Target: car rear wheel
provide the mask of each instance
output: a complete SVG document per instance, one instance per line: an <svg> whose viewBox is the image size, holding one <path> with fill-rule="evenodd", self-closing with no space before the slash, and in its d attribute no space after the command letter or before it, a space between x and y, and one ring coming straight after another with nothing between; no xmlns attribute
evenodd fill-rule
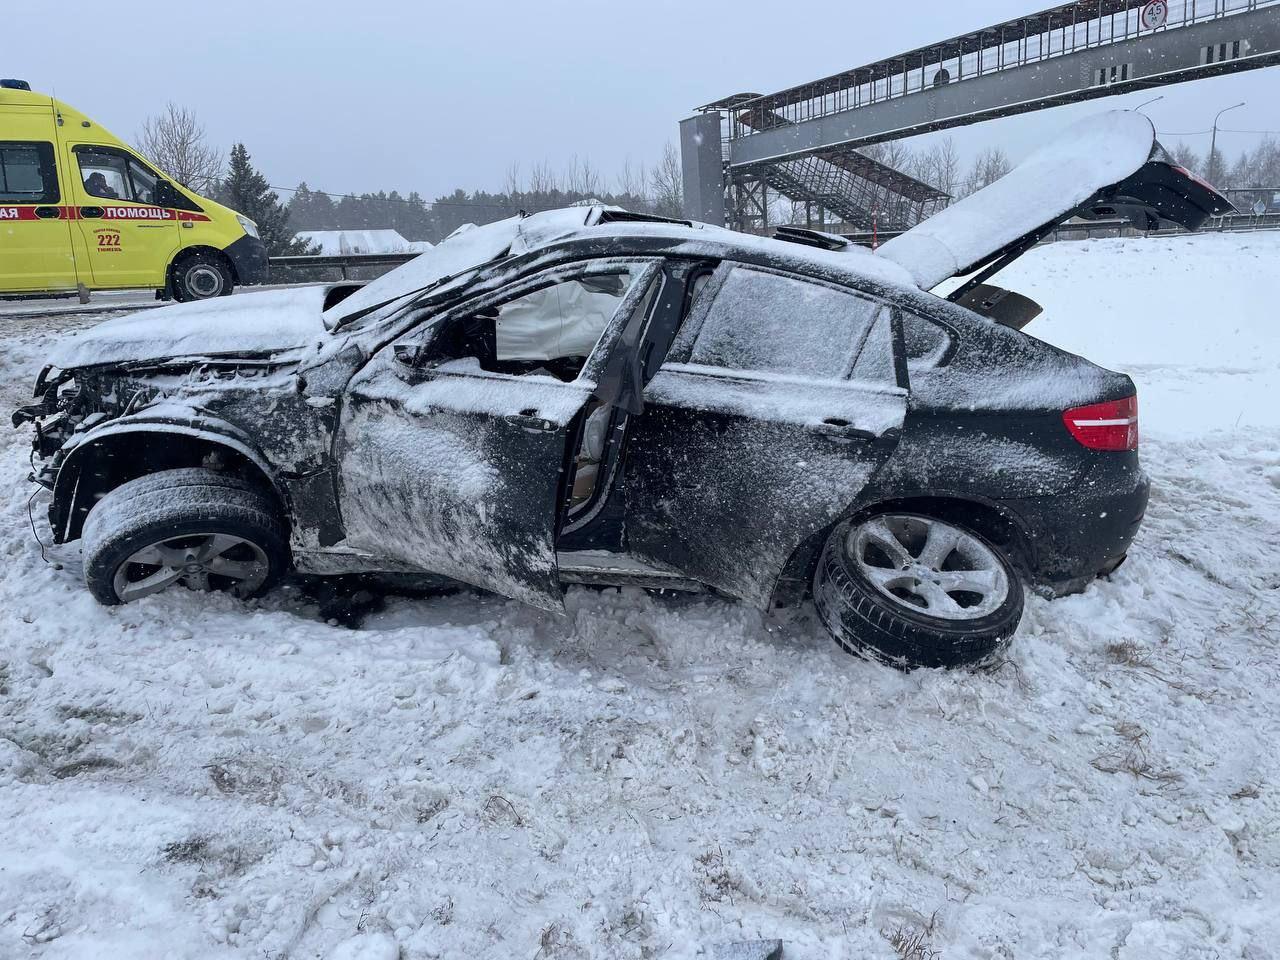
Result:
<svg viewBox="0 0 1280 960"><path fill-rule="evenodd" d="M169 589L184 588L202 591L222 591L241 598L257 595L273 584L288 566L287 536L271 496L240 478L201 468L186 468L158 472L126 483L105 495L87 516L83 533L84 573L87 587L100 602L111 605L129 602Z"/></svg>
<svg viewBox="0 0 1280 960"><path fill-rule="evenodd" d="M820 614L838 644L851 653L903 668L964 666L981 662L996 653L1017 628L1025 603L1022 583L1008 556L978 533L951 521L915 513L884 513L839 525L827 539L815 574L814 599Z"/></svg>
<svg viewBox="0 0 1280 960"><path fill-rule="evenodd" d="M232 292L234 280L228 264L218 255L207 253L198 253L187 257L175 265L173 273L173 293L175 300L182 302L205 299L228 295Z"/></svg>

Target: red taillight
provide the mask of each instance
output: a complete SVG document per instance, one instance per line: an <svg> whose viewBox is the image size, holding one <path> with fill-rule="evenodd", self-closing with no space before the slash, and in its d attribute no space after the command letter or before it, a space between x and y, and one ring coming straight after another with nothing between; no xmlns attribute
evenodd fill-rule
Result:
<svg viewBox="0 0 1280 960"><path fill-rule="evenodd" d="M1138 413L1136 395L1119 400L1095 404L1069 409L1063 412L1064 423L1071 434L1082 445L1091 449L1115 451L1136 450L1138 446Z"/></svg>

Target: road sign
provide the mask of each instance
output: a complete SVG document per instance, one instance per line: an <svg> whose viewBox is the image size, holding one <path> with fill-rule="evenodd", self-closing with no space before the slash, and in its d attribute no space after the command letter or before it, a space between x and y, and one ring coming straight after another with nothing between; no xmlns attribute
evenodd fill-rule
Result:
<svg viewBox="0 0 1280 960"><path fill-rule="evenodd" d="M1142 9L1140 15L1140 23L1143 28L1153 30L1165 25L1168 14L1168 5L1167 0L1151 0Z"/></svg>
<svg viewBox="0 0 1280 960"><path fill-rule="evenodd" d="M1255 216L1263 216L1267 211L1267 205L1266 201L1258 198L1252 206L1252 211Z"/></svg>

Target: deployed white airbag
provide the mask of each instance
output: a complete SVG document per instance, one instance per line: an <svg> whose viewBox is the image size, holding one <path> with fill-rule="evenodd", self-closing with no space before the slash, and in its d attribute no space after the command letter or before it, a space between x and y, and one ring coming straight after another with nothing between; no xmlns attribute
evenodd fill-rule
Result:
<svg viewBox="0 0 1280 960"><path fill-rule="evenodd" d="M546 361L560 358L588 356L621 302L621 295L590 291L579 281L568 281L546 287L503 305L496 323L496 356L497 360Z"/></svg>

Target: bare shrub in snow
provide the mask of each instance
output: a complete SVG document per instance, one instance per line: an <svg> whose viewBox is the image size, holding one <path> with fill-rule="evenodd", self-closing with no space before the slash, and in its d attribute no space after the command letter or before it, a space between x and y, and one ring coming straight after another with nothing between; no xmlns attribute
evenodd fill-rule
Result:
<svg viewBox="0 0 1280 960"><path fill-rule="evenodd" d="M514 806L507 798L500 795L493 795L488 798L483 809L485 819L491 824L496 826L505 824L517 826L524 826L524 821Z"/></svg>
<svg viewBox="0 0 1280 960"><path fill-rule="evenodd" d="M140 714L117 710L103 706L81 706L73 704L64 704L58 708L58 715L64 720L79 720L89 724L127 725L136 722L142 718Z"/></svg>
<svg viewBox="0 0 1280 960"><path fill-rule="evenodd" d="M455 905L454 899L450 896L446 896L444 900L432 908L429 915L434 922L442 926L446 926L453 922Z"/></svg>
<svg viewBox="0 0 1280 960"><path fill-rule="evenodd" d="M55 778L65 779L100 770L118 768L123 765L119 761L111 758L94 756L84 758L54 767L51 772Z"/></svg>
<svg viewBox="0 0 1280 960"><path fill-rule="evenodd" d="M1150 655L1141 645L1130 639L1109 643L1105 646L1105 653L1108 659L1113 663L1133 667L1148 667L1152 664Z"/></svg>
<svg viewBox="0 0 1280 960"><path fill-rule="evenodd" d="M449 806L449 798L442 796L436 796L417 806L415 818L417 823L422 824L427 823Z"/></svg>
<svg viewBox="0 0 1280 960"><path fill-rule="evenodd" d="M732 906L735 902L735 895L742 892L740 884L731 871L726 857L722 848L718 846L713 850L709 850L695 858L700 868L699 882L700 896L703 907L707 908L708 904L728 901Z"/></svg>
<svg viewBox="0 0 1280 960"><path fill-rule="evenodd" d="M212 837L197 835L181 841L175 841L165 845L160 852L166 861L173 863L182 863L199 862L210 858L212 854L211 847Z"/></svg>
<svg viewBox="0 0 1280 960"><path fill-rule="evenodd" d="M891 931L881 933L901 960L937 960L941 954L930 947L929 930L915 930L904 926L900 926Z"/></svg>
<svg viewBox="0 0 1280 960"><path fill-rule="evenodd" d="M166 843L159 852L165 861L172 864L192 864L204 868L212 868L212 873L223 877L239 875L261 860L265 851L233 843L219 842L216 837L205 834L195 834L185 839Z"/></svg>
<svg viewBox="0 0 1280 960"><path fill-rule="evenodd" d="M557 920L544 926L539 936L539 948L533 960L553 957L576 958L589 956L576 941L572 933L563 922Z"/></svg>
<svg viewBox="0 0 1280 960"><path fill-rule="evenodd" d="M284 779L280 770L238 758L222 758L208 764L205 768L214 786L220 793L241 795L261 803L273 803L278 799Z"/></svg>
<svg viewBox="0 0 1280 960"><path fill-rule="evenodd" d="M1135 777L1164 785L1180 781L1183 776L1177 772L1157 765L1149 756L1146 744L1148 733L1136 724L1120 723L1115 730L1126 744L1122 749L1097 756L1090 762L1094 768L1104 773L1127 773Z"/></svg>

